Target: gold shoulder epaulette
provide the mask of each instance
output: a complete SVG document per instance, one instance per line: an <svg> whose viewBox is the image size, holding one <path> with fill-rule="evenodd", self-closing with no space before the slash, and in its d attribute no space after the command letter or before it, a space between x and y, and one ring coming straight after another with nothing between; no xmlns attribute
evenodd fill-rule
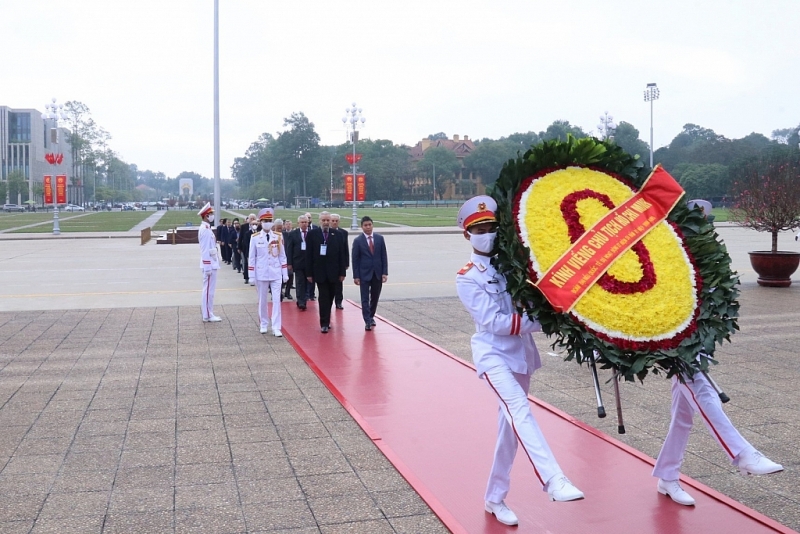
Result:
<svg viewBox="0 0 800 534"><path fill-rule="evenodd" d="M474 265L473 262L469 261L461 270L459 270L457 274L459 275L463 275L467 273Z"/></svg>

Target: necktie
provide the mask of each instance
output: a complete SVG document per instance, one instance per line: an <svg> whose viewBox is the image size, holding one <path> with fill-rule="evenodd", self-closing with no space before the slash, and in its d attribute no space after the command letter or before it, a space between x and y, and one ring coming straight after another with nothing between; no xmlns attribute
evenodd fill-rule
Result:
<svg viewBox="0 0 800 534"><path fill-rule="evenodd" d="M371 234L369 237L368 235L368 242L371 255L372 254L374 254L374 246Z"/></svg>
<svg viewBox="0 0 800 534"><path fill-rule="evenodd" d="M302 233L302 239L304 243L306 240L306 232L305 229Z"/></svg>

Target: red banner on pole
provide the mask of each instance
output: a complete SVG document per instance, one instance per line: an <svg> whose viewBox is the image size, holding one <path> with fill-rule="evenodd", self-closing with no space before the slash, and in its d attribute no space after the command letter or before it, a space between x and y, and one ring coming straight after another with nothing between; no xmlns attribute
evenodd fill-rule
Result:
<svg viewBox="0 0 800 534"><path fill-rule="evenodd" d="M56 202L59 204L67 204L67 196L66 192L67 186L67 175L56 175Z"/></svg>
<svg viewBox="0 0 800 534"><path fill-rule="evenodd" d="M365 174L361 173L357 174L356 181L356 199L359 203L365 201L366 191Z"/></svg>
<svg viewBox="0 0 800 534"><path fill-rule="evenodd" d="M44 204L52 204L53 202L52 180L52 176L45 174L43 182Z"/></svg>
<svg viewBox="0 0 800 534"><path fill-rule="evenodd" d="M555 309L561 312L569 312L577 302L611 266L619 257L638 242L658 224L663 221L684 193L683 188L658 164L653 172L639 191L629 199L609 212L582 235L548 270L536 285Z"/></svg>
<svg viewBox="0 0 800 534"><path fill-rule="evenodd" d="M345 155L345 157L347 162L352 165L352 164L357 163L362 159L363 155L361 154L353 154L349 153Z"/></svg>
<svg viewBox="0 0 800 534"><path fill-rule="evenodd" d="M352 174L346 174L344 177L344 202L354 202L354 182Z"/></svg>

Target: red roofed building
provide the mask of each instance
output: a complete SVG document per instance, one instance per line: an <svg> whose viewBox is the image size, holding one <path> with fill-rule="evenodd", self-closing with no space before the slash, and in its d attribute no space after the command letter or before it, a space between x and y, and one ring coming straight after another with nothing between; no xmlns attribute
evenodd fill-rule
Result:
<svg viewBox="0 0 800 534"><path fill-rule="evenodd" d="M425 151L431 148L444 148L453 152L461 165L461 169L453 180L449 182L441 200L467 199L473 196L484 189L481 178L468 170L464 167L464 158L470 154L475 148L475 144L465 134L462 138L457 134L451 139L435 139L425 138L409 149L409 153L414 163L420 161L424 156ZM431 195L432 185L432 177L417 176L406 183L406 198L420 198Z"/></svg>

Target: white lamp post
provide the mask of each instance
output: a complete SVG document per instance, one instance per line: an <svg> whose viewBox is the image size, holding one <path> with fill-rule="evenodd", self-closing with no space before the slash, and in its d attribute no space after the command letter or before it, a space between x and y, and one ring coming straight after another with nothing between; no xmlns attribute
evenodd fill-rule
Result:
<svg viewBox="0 0 800 534"><path fill-rule="evenodd" d="M603 140L608 140L612 137L617 126L613 119L613 116L609 115L607 111L602 115L600 117L600 123L597 127L601 134Z"/></svg>
<svg viewBox="0 0 800 534"><path fill-rule="evenodd" d="M58 129L58 121L67 118L63 111L63 106L56 103L56 98L52 98L51 102L45 105L46 112L41 115L44 121L53 120L53 126L50 131L50 136L51 142L55 146L54 155L58 156L58 146L59 142ZM59 163L53 163L54 170L51 179L53 207L53 235L60 235L57 197L56 178Z"/></svg>
<svg viewBox="0 0 800 534"><path fill-rule="evenodd" d="M346 115L341 118L347 132L348 128L352 134L350 135L353 147L352 173L353 175L353 200L351 230L355 230L359 228L357 217L357 204L356 200L357 196L357 177L356 170L357 166L356 161L356 143L358 139L358 126L360 122L362 126L367 119L361 115L362 109L356 107L356 103L352 102L352 108L346 108Z"/></svg>
<svg viewBox="0 0 800 534"><path fill-rule="evenodd" d="M650 167L653 168L653 102L659 98L660 92L656 83L648 83L644 92L644 101L651 103L651 116L650 139Z"/></svg>

